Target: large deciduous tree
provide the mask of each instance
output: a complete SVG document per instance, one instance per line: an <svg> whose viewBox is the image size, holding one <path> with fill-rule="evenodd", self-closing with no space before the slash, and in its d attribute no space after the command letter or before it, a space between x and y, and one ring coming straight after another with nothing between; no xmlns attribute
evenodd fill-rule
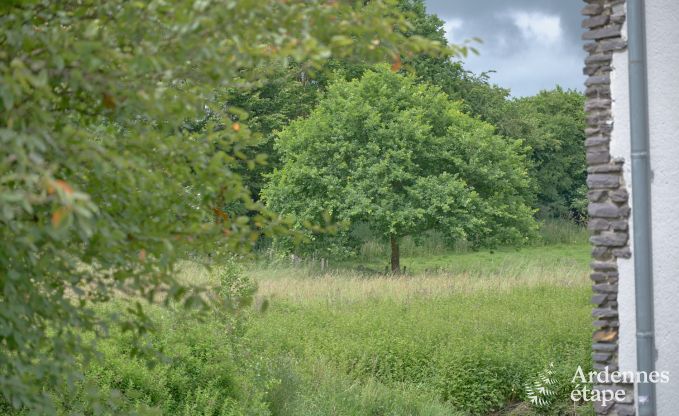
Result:
<svg viewBox="0 0 679 416"><path fill-rule="evenodd" d="M327 213L337 222L365 222L375 232L391 242L391 268L394 273L400 271L399 238L435 228L451 240L465 239L475 244L494 244L523 241L535 230L533 211L525 201L531 190L522 142L508 140L495 135L493 126L468 116L438 88L417 83L414 77L393 73L383 66L366 73L360 80L338 81L330 86L326 95L309 117L293 122L279 134L276 144L284 165L273 173L262 195L270 208L281 213L294 215L298 221L320 222ZM311 235L312 242L323 238Z"/></svg>

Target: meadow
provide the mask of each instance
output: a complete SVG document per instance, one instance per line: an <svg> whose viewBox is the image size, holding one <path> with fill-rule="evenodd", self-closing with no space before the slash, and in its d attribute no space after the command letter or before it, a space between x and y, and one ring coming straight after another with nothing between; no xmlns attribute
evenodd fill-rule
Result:
<svg viewBox="0 0 679 416"><path fill-rule="evenodd" d="M254 296L244 295L240 306L200 313L188 311L177 305L148 307L149 317L155 328L137 344L130 334L116 333L101 342L102 359L86 368L86 381L74 396L62 398L63 410L92 411L95 402L88 392L117 392L105 405L142 414L221 415L472 415L592 414L590 407L569 402L570 380L578 365L590 369L591 318L590 289L587 275L589 251L584 230L562 226L550 230L550 224L543 228L542 242L531 247L472 251L467 249L435 249L436 237L429 239L428 255L418 246L405 244L404 259L408 273L396 276L375 271L380 262L366 253L379 250L380 242L366 242L358 258L321 267L316 261L295 264L285 257L274 261L265 257L241 263L234 274L234 264L207 268L197 263L183 263L180 279L219 294L226 286L237 292L252 277L258 288ZM539 383L547 368L552 380L543 406L530 404L525 385ZM108 306L100 312L122 310L123 303Z"/></svg>

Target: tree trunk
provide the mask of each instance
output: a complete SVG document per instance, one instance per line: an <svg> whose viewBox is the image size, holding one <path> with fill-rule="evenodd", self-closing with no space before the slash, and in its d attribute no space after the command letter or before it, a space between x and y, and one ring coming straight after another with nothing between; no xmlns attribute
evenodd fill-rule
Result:
<svg viewBox="0 0 679 416"><path fill-rule="evenodd" d="M390 239L391 243L391 272L394 274L400 274L400 256L398 239L395 235L391 235Z"/></svg>

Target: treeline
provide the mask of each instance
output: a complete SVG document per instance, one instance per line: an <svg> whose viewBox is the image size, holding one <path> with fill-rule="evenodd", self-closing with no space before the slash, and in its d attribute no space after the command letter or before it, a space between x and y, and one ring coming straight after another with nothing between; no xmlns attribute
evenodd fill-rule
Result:
<svg viewBox="0 0 679 416"><path fill-rule="evenodd" d="M247 112L249 127L260 134L260 142L246 150L252 156L267 155L267 163L256 167L242 167L239 172L255 198L270 195L268 205L281 214L293 214L300 229L304 223L322 223L327 219L335 221L370 223L377 221L374 206L389 213L374 230L378 238L392 239L433 228L448 234L451 240L464 239L476 244L517 242L532 238L529 226L513 227L526 219L523 210L494 197L487 200L496 212L493 219L476 206L455 213L441 211L434 216L415 213L415 195L402 195L408 201L392 202L390 207L384 206L386 195L362 206L356 199L352 200L353 208L332 202L348 197L339 190L347 187L345 173L329 172L324 162L336 159L343 148L321 149L314 144L326 133L323 141L329 143L341 136L344 143L357 148L342 156L348 160L360 157L359 149L368 142L357 136L370 127L359 122L337 127L355 111L350 105L366 103L390 88L386 79L357 103L350 100L334 105L328 120L305 140L298 139L304 133L296 121L310 119L308 126L321 121L317 113L337 98L338 90L351 91L353 81L361 80L378 69L367 63L351 59L332 59L310 72L294 62L277 71L267 82L250 90L232 91L226 105ZM581 223L586 216L585 209L584 97L580 92L558 88L529 97L512 98L509 90L491 83L487 73L474 74L464 68L463 64L446 56L414 55L404 56L392 63L391 69L409 80L388 94L398 94L398 89L413 83L429 89L431 103L417 103L420 107L440 105L438 91L468 118L468 132L479 131L472 119L492 126L492 133L504 139L494 145L498 157L503 143L513 144L521 160L508 164L526 171L526 185L515 182L504 191L520 195L521 203L533 209L531 217L538 218L558 217ZM398 7L409 14L411 27L406 36L420 36L443 45L447 44L441 19L426 12L423 0L400 0ZM432 180L443 172L461 175L467 186L483 195L482 189L470 183L487 173L475 172L466 177L461 166L454 168L452 159L430 159L411 162L430 172L422 174ZM356 248L349 231L335 238L312 232L306 234L312 244L307 245L308 251L325 250L330 255L341 255ZM432 149L418 149L419 138L406 145L393 143L377 147L377 160L386 155L389 146L395 145L420 151L441 151L457 139L444 131L450 142L431 143ZM414 176L397 186L395 180L384 178L373 172L373 186L353 189L364 194L378 193L379 184L396 188L414 184ZM401 101L377 115L383 124L389 120L391 110L398 110L405 101ZM461 228L436 220L454 216L466 226ZM320 161L299 162L305 152L315 152ZM513 210L517 218L497 220L503 210ZM319 188L319 184L330 179L342 184L331 188ZM482 143L485 133L474 137L462 147L474 147L477 140ZM351 209L373 213L368 218L350 213ZM278 247L292 251L291 245L278 238ZM297 175L296 183L281 181L282 176ZM495 177L512 174L511 169L503 168ZM425 121L435 130L440 118ZM485 158L482 163L493 169L492 158ZM432 207L433 200L421 200L422 206ZM419 225L403 223L413 222L414 215L419 215ZM390 101L385 95L383 104L374 103L373 109ZM354 163L348 163L347 170L357 169ZM505 238L511 230L515 231L513 238ZM403 214L408 220L394 219ZM503 185L496 181L497 192ZM458 157L468 157L458 150Z"/></svg>

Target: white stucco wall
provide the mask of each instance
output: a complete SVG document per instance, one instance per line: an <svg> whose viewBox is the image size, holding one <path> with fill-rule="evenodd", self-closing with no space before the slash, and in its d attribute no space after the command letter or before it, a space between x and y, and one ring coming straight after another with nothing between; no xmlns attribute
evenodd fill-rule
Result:
<svg viewBox="0 0 679 416"><path fill-rule="evenodd" d="M651 189L655 328L657 355L656 369L670 372L670 383L657 385L658 416L679 414L679 3L675 0L651 0L646 2L646 14L651 168L653 173ZM627 82L627 52L614 55L611 87L613 102L613 116L615 121L611 145L611 154L626 158L624 177L633 199L635 193L630 189L629 106ZM619 259L619 305L620 331L619 364L621 370L634 370L636 366L634 298L634 277L632 260Z"/></svg>
<svg viewBox="0 0 679 416"><path fill-rule="evenodd" d="M630 124L628 81L628 56L626 51L613 54L611 79L612 113L614 123L611 135L610 152L612 157L624 159L623 172L624 182L630 196L629 202L632 206L631 173ZM618 304L620 321L625 323L619 329L620 340L619 345L619 368L624 371L634 371L636 367L635 328L634 268L633 259L618 259L619 279ZM632 241L633 237L631 216L630 218L630 246L633 252ZM621 31L626 38L627 28L626 24Z"/></svg>

